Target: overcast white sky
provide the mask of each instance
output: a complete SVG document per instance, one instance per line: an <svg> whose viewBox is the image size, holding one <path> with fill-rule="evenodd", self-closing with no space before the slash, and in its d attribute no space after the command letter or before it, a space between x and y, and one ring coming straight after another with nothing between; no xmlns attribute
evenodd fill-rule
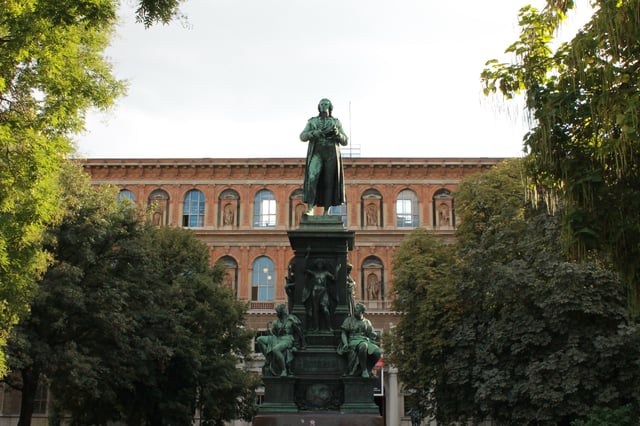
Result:
<svg viewBox="0 0 640 426"><path fill-rule="evenodd" d="M334 103L334 112L362 157L520 157L525 124L516 106L482 97L479 76L487 59L509 59L501 52L517 38L517 12L528 0L469 0L447 1L423 0L226 0L187 0L181 9L188 18L188 27L177 21L168 26L159 25L147 30L134 22L132 5L125 1L121 11L122 21L108 54L119 78L129 80L128 94L108 113L90 113L87 122L87 132L77 138L78 153L81 157L106 158L305 157L306 145L298 140L308 118L317 114L317 102L325 96ZM570 23L581 20L572 16Z"/></svg>

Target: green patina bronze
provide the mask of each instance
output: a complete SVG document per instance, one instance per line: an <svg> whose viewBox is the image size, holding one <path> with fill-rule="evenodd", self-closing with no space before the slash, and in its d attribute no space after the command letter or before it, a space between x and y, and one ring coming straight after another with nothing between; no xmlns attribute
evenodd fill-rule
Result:
<svg viewBox="0 0 640 426"><path fill-rule="evenodd" d="M265 364L263 368L264 400L253 422L253 426L286 426L316 422L325 426L382 426L383 420L374 399L374 389L378 379L370 377L372 368L380 358L381 352L370 322L364 318L364 305L354 302L355 281L350 275L352 268L347 256L354 246L355 232L345 229L339 216L328 215L329 207L342 204L344 200L343 175L339 146L348 143L339 121L331 116L332 107L330 101L323 99L318 106L320 116L310 119L300 137L304 141L309 141L307 163L304 179L304 201L308 203L309 212L300 219L300 227L289 231L288 236L294 256L286 272L283 289L288 301L289 311L284 304L277 307L278 318L272 322L269 334L257 338L257 344L265 356ZM312 216L313 206L324 206L323 216Z"/></svg>
<svg viewBox="0 0 640 426"><path fill-rule="evenodd" d="M256 339L256 344L265 357L265 364L263 368L263 375L268 376L279 376L283 377L291 375L291 365L296 349L304 346L304 337L301 326L301 322L295 315L289 314L286 305L282 304L276 307L277 318L272 324L268 334L261 336Z"/></svg>
<svg viewBox="0 0 640 426"><path fill-rule="evenodd" d="M370 321L364 317L365 307L362 303L355 304L354 314L345 319L341 327L342 331L341 338L341 342L337 349L338 354L345 355L348 357L347 375L352 376L360 376L364 378L369 378L374 367L381 357L381 351L377 343L378 336L374 331Z"/></svg>
<svg viewBox="0 0 640 426"><path fill-rule="evenodd" d="M338 206L345 202L344 187L344 179L341 155L339 147L347 145L348 139L339 120L332 116L333 106L329 99L322 99L318 106L319 115L308 120L307 125L300 135L301 141L308 142L308 146L303 191L303 200L308 206L306 214L312 216L314 206L324 207L324 215L328 214L329 207Z"/></svg>

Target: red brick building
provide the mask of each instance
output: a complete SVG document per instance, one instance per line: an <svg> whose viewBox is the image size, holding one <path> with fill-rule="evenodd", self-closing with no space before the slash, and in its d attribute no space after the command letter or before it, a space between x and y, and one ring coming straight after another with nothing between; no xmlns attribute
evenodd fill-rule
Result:
<svg viewBox="0 0 640 426"><path fill-rule="evenodd" d="M293 255L287 236L287 230L296 228L305 206L302 201L304 158L206 159L87 159L84 165L94 184L111 184L120 187L120 196L132 198L138 205L150 207L150 218L160 226L182 226L190 229L210 247L212 263L223 262L227 269L226 284L234 289L239 299L249 301L249 327L263 329L276 305L286 301L284 278ZM425 227L445 239L452 239L456 225L455 204L452 194L461 179L491 167L502 160L493 158L344 158L346 205L332 208L332 214L342 215L346 228L356 231L355 246L349 257L353 267L352 277L357 281L356 300L363 301L368 307L367 314L377 329L386 329L394 320L395 314L390 310L390 299L393 282L392 260L396 248L406 234L416 227Z"/></svg>
<svg viewBox="0 0 640 426"><path fill-rule="evenodd" d="M200 159L90 159L82 161L94 184L111 184L120 188L119 196L133 199L135 203L148 209L150 218L159 226L180 226L190 229L210 247L211 263L223 262L227 270L225 284L234 290L238 298L248 303L248 327L263 331L268 321L275 319L274 306L287 301L284 286L288 266L293 257L286 231L296 228L306 207L301 200L305 160L301 158L263 158L221 159L205 158ZM367 316L378 331L386 330L398 321L398 314L390 309L393 284L392 260L396 249L404 237L416 227L424 227L445 240L453 239L457 223L454 192L461 179L489 168L503 160L498 158L343 158L347 204L332 208L332 214L341 215L346 228L355 231L355 244L348 261L354 266L351 275L356 281L356 299L367 306ZM384 395L376 397L383 400L386 426L411 425L403 404L403 390L394 368L386 366L383 373ZM17 424L19 409L19 392L2 391L0 423L9 426ZM32 425L47 425L47 391L42 388Z"/></svg>

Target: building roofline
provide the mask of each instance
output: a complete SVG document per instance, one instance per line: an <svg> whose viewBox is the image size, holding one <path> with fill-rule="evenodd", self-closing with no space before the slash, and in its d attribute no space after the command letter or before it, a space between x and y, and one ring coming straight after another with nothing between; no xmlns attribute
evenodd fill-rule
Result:
<svg viewBox="0 0 640 426"><path fill-rule="evenodd" d="M141 167L185 167L239 166L243 167L252 166L270 166L299 165L305 161L303 157L284 157L280 158L97 158L75 159L86 167L96 166ZM348 158L343 157L343 165L348 166L413 166L465 166L494 165L507 159L502 157L384 157L366 157Z"/></svg>

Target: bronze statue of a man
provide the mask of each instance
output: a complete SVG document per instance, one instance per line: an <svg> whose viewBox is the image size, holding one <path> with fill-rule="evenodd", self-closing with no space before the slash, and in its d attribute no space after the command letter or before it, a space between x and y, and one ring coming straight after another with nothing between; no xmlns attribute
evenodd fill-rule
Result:
<svg viewBox="0 0 640 426"><path fill-rule="evenodd" d="M319 115L308 120L307 125L300 135L301 142L309 142L307 153L303 193L303 201L308 204L306 215L312 215L314 206L320 206L324 208L323 214L328 215L330 206L339 206L345 202L343 169L339 145L346 146L348 139L342 128L340 121L332 116L333 105L329 99L322 99L318 106Z"/></svg>

